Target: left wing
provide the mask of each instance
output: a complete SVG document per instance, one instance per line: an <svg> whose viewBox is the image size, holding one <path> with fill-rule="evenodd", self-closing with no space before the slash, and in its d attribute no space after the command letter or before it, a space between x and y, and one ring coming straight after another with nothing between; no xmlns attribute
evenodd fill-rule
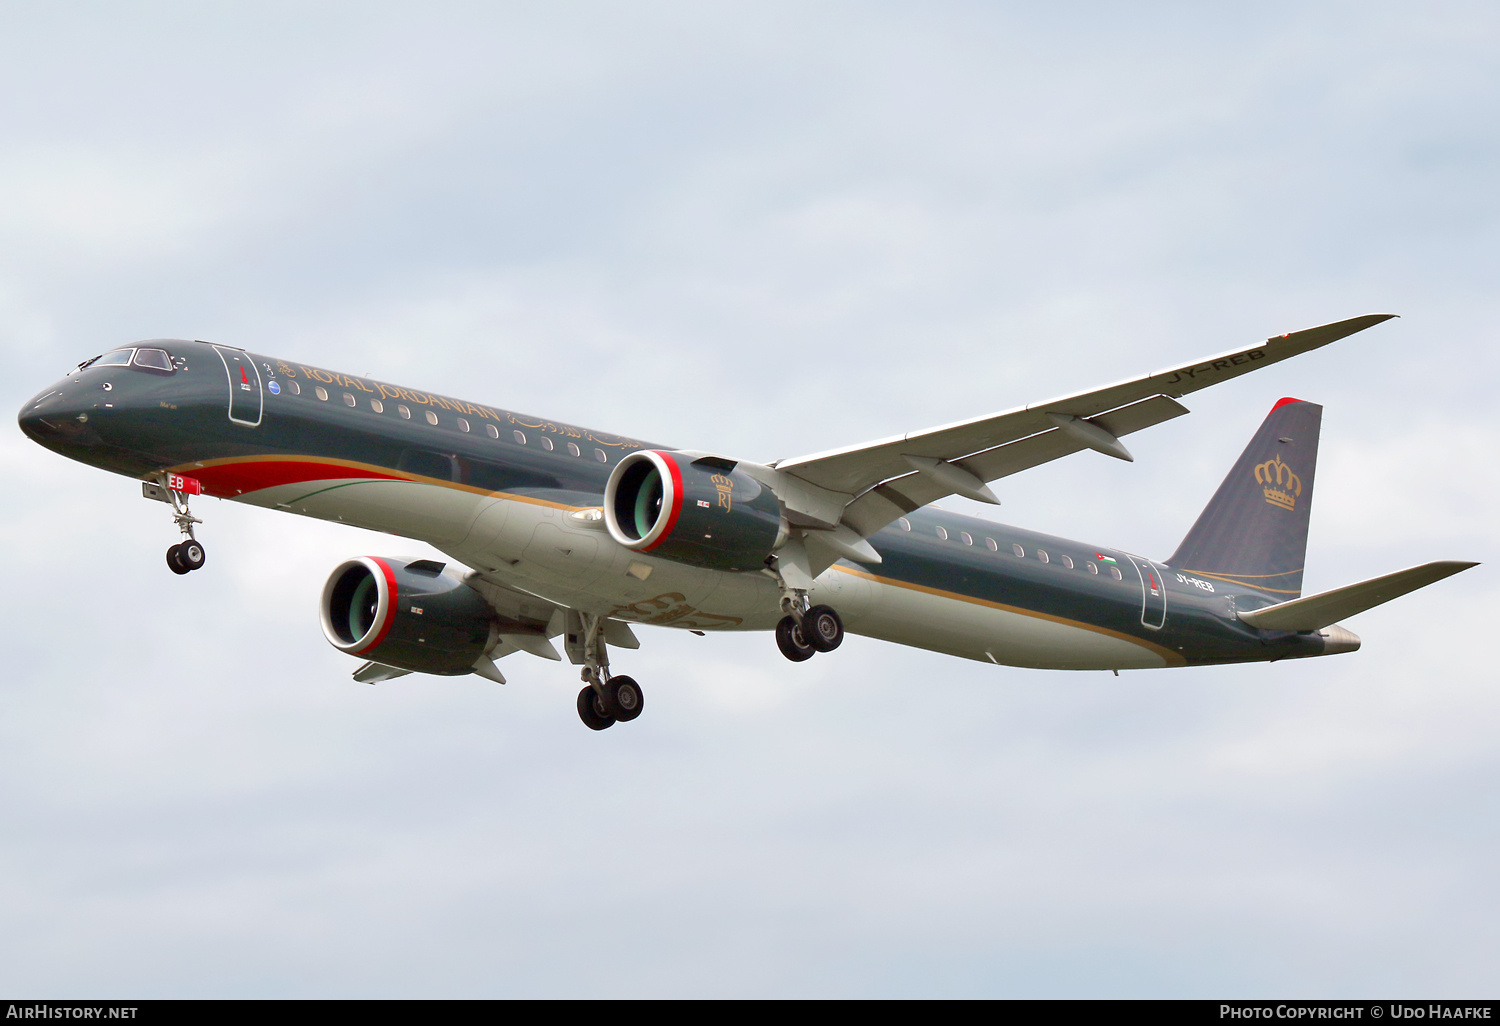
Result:
<svg viewBox="0 0 1500 1026"><path fill-rule="evenodd" d="M1264 342L1137 378L999 413L861 445L779 461L772 465L783 499L813 542L825 531L829 549L842 557L858 545L849 532L865 539L904 514L953 493L998 504L985 483L1090 447L1126 461L1132 459L1119 437L1189 412L1175 398L1332 343L1396 315L1371 314L1270 338Z"/></svg>

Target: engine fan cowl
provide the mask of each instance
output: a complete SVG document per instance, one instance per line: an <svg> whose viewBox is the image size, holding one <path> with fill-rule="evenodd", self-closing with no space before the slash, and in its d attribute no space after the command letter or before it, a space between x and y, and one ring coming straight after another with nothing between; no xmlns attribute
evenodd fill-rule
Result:
<svg viewBox="0 0 1500 1026"><path fill-rule="evenodd" d="M787 527L778 498L753 478L736 469L733 461L716 457L691 458L688 454L657 450L641 450L624 457L612 472L605 489L604 518L611 537L626 548L699 567L723 570L758 570L787 536Z"/></svg>
<svg viewBox="0 0 1500 1026"><path fill-rule="evenodd" d="M470 673L476 660L488 650L494 639L494 616L487 602L463 582L462 576L430 560L407 561L378 557L359 557L347 561L334 570L325 585L319 605L324 636L340 651L401 669L443 675Z"/></svg>

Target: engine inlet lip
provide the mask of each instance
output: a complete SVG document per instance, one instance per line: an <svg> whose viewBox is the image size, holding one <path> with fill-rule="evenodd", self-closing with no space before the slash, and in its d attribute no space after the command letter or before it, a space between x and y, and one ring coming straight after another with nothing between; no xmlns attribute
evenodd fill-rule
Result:
<svg viewBox="0 0 1500 1026"><path fill-rule="evenodd" d="M606 527L612 538L626 548L640 552L649 551L664 542L676 524L681 512L684 491L681 470L670 453L657 450L642 450L628 455L617 464L606 485L603 508ZM662 509L649 531L641 536L635 536L620 523L616 508L622 482L643 462L650 463L660 475L663 489Z"/></svg>
<svg viewBox="0 0 1500 1026"><path fill-rule="evenodd" d="M336 648L351 655L361 655L377 647L383 641L391 626L396 595L394 574L384 560L371 557L356 557L341 564L332 572L324 586L319 605L320 619L325 638ZM347 641L336 628L332 613L334 594L344 580L350 569L361 568L373 578L377 591L377 605L371 624L362 635Z"/></svg>

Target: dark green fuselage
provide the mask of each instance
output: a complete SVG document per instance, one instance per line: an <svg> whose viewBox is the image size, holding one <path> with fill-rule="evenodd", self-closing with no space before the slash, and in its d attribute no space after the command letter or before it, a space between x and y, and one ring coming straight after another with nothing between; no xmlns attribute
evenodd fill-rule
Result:
<svg viewBox="0 0 1500 1026"><path fill-rule="evenodd" d="M172 370L94 364L75 371L27 404L18 419L30 438L72 459L137 479L153 480L168 472L192 476L216 497L236 499L300 484L325 489L371 478L421 482L480 494L508 496L574 509L600 506L608 476L622 457L639 449L664 447L205 343L164 340L137 344L168 353ZM841 562L830 573L851 573L890 588L1062 624L1130 641L1159 655L1166 665L1269 660L1323 654L1321 635L1255 630L1234 615L1282 601L1288 596L1189 573L1128 554L929 507L915 511L868 539L884 561L867 567Z"/></svg>

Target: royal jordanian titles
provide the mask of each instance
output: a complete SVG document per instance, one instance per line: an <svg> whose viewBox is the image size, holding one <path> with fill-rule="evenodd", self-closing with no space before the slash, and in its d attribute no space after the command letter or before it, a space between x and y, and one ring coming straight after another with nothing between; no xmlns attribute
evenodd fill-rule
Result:
<svg viewBox="0 0 1500 1026"><path fill-rule="evenodd" d="M709 632L770 630L785 658L798 662L838 649L845 631L998 665L1109 671L1312 657L1354 651L1360 639L1337 622L1476 564L1438 561L1316 595L1301 595L1322 408L1293 398L1278 400L1177 550L1164 560L954 513L930 505L950 494L998 504L988 483L1085 449L1131 461L1120 437L1187 413L1180 397L1334 342L1390 318L1368 315L1293 333L1133 380L879 441L763 463L725 454L652 444L207 342L159 339L123 346L86 361L25 405L18 418L26 435L61 455L141 481L145 497L168 503L183 540L166 551L172 573L203 569L206 557L190 502L201 494L430 542L448 561L360 555L334 567L321 594L321 623L330 644L361 661L353 679L374 684L411 673L472 674L505 683L496 661L517 653L579 665L578 714L595 731L638 717L645 702L640 684L611 670L612 650L638 648L633 623Z"/></svg>

